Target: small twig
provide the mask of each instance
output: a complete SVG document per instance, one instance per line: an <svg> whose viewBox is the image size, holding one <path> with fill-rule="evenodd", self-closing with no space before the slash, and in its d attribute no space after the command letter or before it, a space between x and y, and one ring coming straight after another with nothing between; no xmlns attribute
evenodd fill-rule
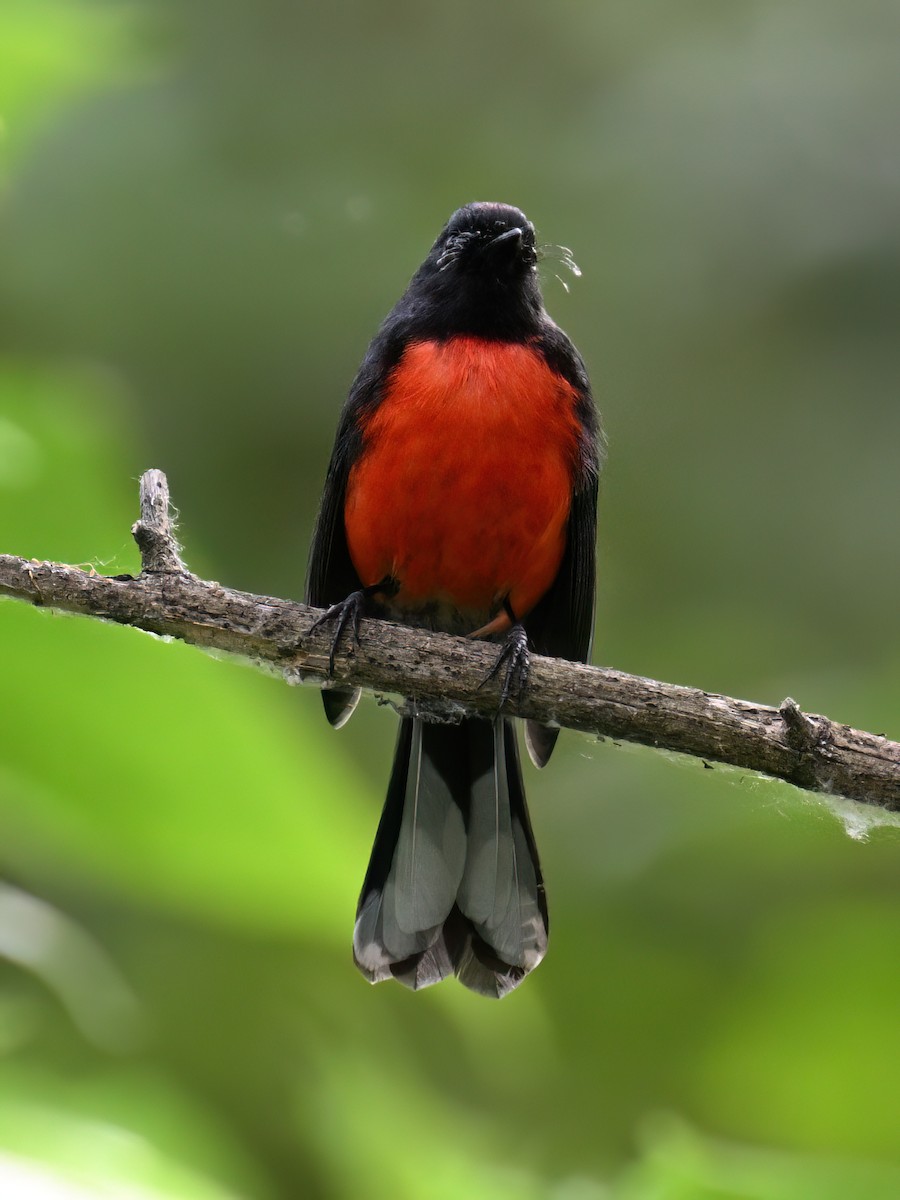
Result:
<svg viewBox="0 0 900 1200"><path fill-rule="evenodd" d="M291 682L350 685L411 698L416 704L437 706L444 713L493 715L499 702L497 684L480 687L496 661L497 646L374 620L361 622L361 644L337 654L333 680L329 676L330 630L310 633L321 611L291 601L239 592L197 578L184 570L170 527L165 477L152 471L142 479L142 517L135 530L145 561L140 578L100 576L69 566L0 555L0 593L57 609L111 620L254 660L280 672ZM630 741L768 775L806 789L900 812L900 744L802 711L791 699L776 708L567 661L533 656L526 694L512 696L506 708L511 714L618 740Z"/></svg>
<svg viewBox="0 0 900 1200"><path fill-rule="evenodd" d="M790 697L786 697L779 708L779 714L784 724L786 741L798 754L797 778L804 781L803 785L811 790L820 790L819 768L820 762L828 753L828 736L827 729L820 730L815 721L802 712L798 704Z"/></svg>
<svg viewBox="0 0 900 1200"><path fill-rule="evenodd" d="M174 536L168 484L165 474L157 469L150 469L142 475L140 482L140 519L132 526L132 533L141 553L143 574L173 574L186 573L186 568L180 556L180 548Z"/></svg>
<svg viewBox="0 0 900 1200"><path fill-rule="evenodd" d="M801 753L812 753L816 746L818 738L817 729L815 723L803 713L795 701L787 696L779 707L779 713L785 725L787 742Z"/></svg>

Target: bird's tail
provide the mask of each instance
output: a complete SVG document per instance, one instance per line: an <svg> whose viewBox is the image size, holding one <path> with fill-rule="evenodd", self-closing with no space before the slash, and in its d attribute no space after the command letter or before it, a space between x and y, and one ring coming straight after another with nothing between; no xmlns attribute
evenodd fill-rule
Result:
<svg viewBox="0 0 900 1200"><path fill-rule="evenodd" d="M494 998L510 992L542 959L547 948L548 918L541 870L527 812L514 728L510 719L470 719L454 726L402 719L390 783L360 899L354 935L354 959L371 983L393 978L416 990L455 973L466 987Z"/></svg>

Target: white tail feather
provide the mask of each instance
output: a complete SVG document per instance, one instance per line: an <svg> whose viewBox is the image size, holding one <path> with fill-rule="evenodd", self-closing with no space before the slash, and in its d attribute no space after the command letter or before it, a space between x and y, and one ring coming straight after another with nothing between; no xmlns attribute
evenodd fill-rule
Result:
<svg viewBox="0 0 900 1200"><path fill-rule="evenodd" d="M444 781L422 753L422 723L416 720L413 730L409 769L402 821L393 862L383 890L382 924L385 943L393 950L408 945L410 935L416 935L416 942L409 953L424 949L431 945L454 903L465 861L466 843L463 818Z"/></svg>
<svg viewBox="0 0 900 1200"><path fill-rule="evenodd" d="M510 965L531 968L539 962L546 950L546 931L538 902L538 883L528 843L520 821L512 814L506 762L504 720L494 721L494 742L493 769L472 783L466 863L458 898L459 909L473 922L476 930L499 958Z"/></svg>

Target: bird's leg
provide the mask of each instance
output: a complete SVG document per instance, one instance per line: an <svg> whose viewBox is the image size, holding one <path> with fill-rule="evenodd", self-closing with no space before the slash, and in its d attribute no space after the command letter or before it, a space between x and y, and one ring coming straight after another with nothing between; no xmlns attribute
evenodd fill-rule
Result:
<svg viewBox="0 0 900 1200"><path fill-rule="evenodd" d="M360 643L359 632L361 620L365 613L368 600L377 594L392 595L397 591L398 583L391 576L387 576L376 584L370 585L353 592L343 600L330 606L311 626L309 632L313 634L320 626L335 620L337 624L331 643L329 653L329 676L334 674L335 655L345 630L349 627L352 632L353 642L357 647Z"/></svg>
<svg viewBox="0 0 900 1200"><path fill-rule="evenodd" d="M502 672L499 711L504 708L511 695L515 694L516 698L521 698L527 685L530 666L530 656L528 648L528 637L524 626L516 617L507 598L502 605L508 621L508 632L500 653L494 665L479 687L483 687Z"/></svg>

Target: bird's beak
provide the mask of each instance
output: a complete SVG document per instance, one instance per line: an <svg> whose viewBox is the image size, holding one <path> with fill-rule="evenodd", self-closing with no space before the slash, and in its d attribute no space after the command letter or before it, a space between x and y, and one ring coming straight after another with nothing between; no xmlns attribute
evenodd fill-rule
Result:
<svg viewBox="0 0 900 1200"><path fill-rule="evenodd" d="M494 238L488 243L486 248L493 253L497 251L515 253L521 243L524 231L521 227L513 227Z"/></svg>

